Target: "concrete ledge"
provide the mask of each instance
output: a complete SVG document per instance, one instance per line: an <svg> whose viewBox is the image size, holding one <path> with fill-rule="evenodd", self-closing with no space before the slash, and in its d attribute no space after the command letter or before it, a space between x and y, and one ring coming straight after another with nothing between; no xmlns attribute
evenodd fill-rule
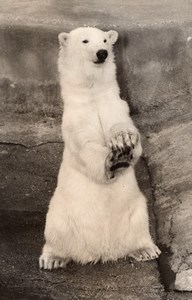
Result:
<svg viewBox="0 0 192 300"><path fill-rule="evenodd" d="M46 116L42 116L31 114L24 114L0 113L0 144L10 144L21 145L27 148L33 147L44 144L49 143L63 143L61 135L61 118L55 118Z"/></svg>

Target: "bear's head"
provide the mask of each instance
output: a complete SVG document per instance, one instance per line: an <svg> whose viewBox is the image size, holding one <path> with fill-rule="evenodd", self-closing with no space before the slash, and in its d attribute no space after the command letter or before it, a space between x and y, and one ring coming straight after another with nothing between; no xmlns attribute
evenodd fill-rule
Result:
<svg viewBox="0 0 192 300"><path fill-rule="evenodd" d="M60 45L60 56L62 56L62 59L69 62L73 65L80 65L84 67L89 66L99 67L103 66L109 62L113 61L114 57L113 52L113 46L117 40L118 34L116 31L112 30L105 32L96 28L86 27L81 27L71 31L70 33L60 33L58 37Z"/></svg>

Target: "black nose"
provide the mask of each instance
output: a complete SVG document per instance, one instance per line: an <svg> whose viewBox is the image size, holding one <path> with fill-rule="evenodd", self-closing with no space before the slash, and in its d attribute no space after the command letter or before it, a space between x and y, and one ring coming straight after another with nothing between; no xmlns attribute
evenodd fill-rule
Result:
<svg viewBox="0 0 192 300"><path fill-rule="evenodd" d="M99 61L100 62L104 62L108 55L108 54L107 50L103 49L99 50L96 54Z"/></svg>

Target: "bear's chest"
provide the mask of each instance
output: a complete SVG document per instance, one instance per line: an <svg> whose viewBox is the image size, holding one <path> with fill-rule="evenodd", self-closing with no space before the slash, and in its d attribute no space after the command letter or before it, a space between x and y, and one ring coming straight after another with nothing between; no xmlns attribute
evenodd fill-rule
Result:
<svg viewBox="0 0 192 300"><path fill-rule="evenodd" d="M99 116L97 105L96 106L94 103L87 105L82 105L82 107L74 107L69 110L66 110L64 114L63 123L63 132L69 134L75 138L75 136L77 136L83 140L93 142L97 142L104 145L105 144L105 140L103 131Z"/></svg>

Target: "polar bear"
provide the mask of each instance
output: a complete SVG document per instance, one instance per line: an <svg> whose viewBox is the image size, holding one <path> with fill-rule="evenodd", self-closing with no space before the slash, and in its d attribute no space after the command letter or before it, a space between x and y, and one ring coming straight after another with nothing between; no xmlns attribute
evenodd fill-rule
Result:
<svg viewBox="0 0 192 300"><path fill-rule="evenodd" d="M113 30L105 32L96 28L83 27L75 29L68 33L59 34L60 49L58 63L62 97L64 101L64 111L62 123L62 132L65 143L63 158L58 177L57 187L50 203L46 219L45 234L45 244L39 260L40 269L53 269L65 267L70 260L83 264L110 261L115 261L120 258L128 256L132 257L139 261L155 259L159 256L160 251L153 241L150 235L146 199L139 189L135 176L134 167L142 152L139 133L129 115L129 109L127 103L119 98L120 93L116 78L116 66L114 62L113 46L117 40L119 34Z"/></svg>

